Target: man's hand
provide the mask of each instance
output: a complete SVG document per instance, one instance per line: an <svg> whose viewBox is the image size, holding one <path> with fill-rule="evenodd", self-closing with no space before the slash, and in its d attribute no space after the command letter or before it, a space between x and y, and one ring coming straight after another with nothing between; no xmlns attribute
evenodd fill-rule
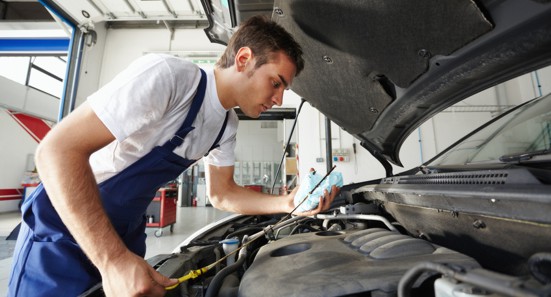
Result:
<svg viewBox="0 0 551 297"><path fill-rule="evenodd" d="M156 271L143 259L129 251L121 257L101 271L104 292L107 297L132 296L132 297L145 296L151 297L164 296L166 292L164 288L178 283L176 279L171 279L164 276Z"/></svg>
<svg viewBox="0 0 551 297"><path fill-rule="evenodd" d="M319 213L323 212L329 209L333 201L340 191L339 187L333 185L330 192L324 189L324 196L319 197L319 203L317 208L308 211L293 213L293 215L304 216L312 216ZM291 197L294 197L298 190L297 186L290 194ZM303 197L299 197L302 199ZM293 201L293 199L290 200Z"/></svg>

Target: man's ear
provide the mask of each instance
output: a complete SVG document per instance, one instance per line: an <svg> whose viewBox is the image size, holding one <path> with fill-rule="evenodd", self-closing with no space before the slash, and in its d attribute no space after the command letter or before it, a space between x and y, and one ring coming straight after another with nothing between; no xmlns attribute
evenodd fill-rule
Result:
<svg viewBox="0 0 551 297"><path fill-rule="evenodd" d="M248 64L248 63L252 63L253 55L252 50L248 47L243 47L241 48L240 48L235 56L235 64L238 71L240 72L245 70Z"/></svg>

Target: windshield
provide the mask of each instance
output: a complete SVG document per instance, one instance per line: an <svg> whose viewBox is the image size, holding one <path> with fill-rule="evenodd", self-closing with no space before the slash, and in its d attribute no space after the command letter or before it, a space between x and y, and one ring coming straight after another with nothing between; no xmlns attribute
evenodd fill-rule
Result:
<svg viewBox="0 0 551 297"><path fill-rule="evenodd" d="M532 156L550 153L551 139L551 93L543 97L534 100L508 113L477 132L467 137L447 151L427 164L429 166L436 166L494 162L498 163L507 162L529 160Z"/></svg>

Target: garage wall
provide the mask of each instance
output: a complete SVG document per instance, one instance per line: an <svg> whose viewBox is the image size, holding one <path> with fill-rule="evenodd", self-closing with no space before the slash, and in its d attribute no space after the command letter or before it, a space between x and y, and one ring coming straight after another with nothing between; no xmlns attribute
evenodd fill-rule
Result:
<svg viewBox="0 0 551 297"><path fill-rule="evenodd" d="M271 122L276 125L262 125L262 121L241 121L239 124L239 132L237 136L236 153L236 160L265 161L274 161L281 157L282 146L282 142L278 141L278 133L277 122Z"/></svg>

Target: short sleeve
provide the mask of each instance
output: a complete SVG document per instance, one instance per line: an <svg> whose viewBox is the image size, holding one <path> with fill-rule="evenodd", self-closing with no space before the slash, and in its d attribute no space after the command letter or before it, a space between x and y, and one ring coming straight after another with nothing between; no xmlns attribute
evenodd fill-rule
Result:
<svg viewBox="0 0 551 297"><path fill-rule="evenodd" d="M175 92L174 77L170 68L162 57L158 55L150 54L137 59L111 81L95 93L88 97L88 101L97 115L120 143L125 139L137 131L148 127L163 117L169 108Z"/></svg>

